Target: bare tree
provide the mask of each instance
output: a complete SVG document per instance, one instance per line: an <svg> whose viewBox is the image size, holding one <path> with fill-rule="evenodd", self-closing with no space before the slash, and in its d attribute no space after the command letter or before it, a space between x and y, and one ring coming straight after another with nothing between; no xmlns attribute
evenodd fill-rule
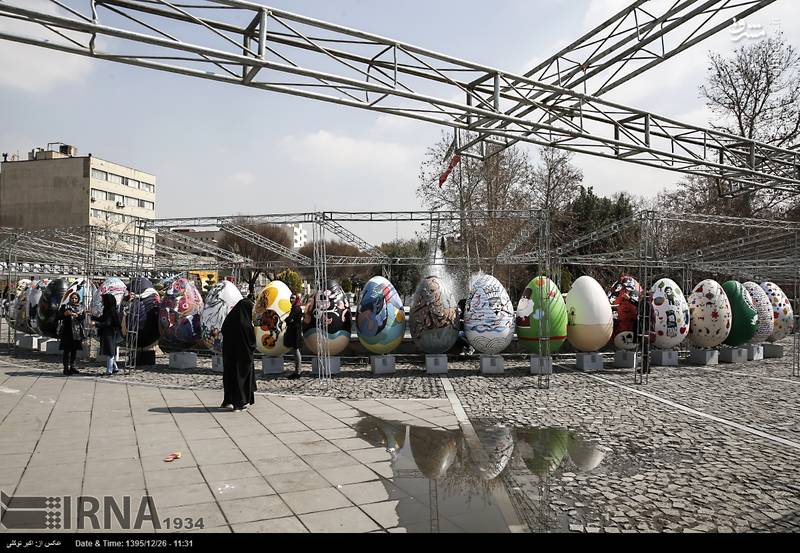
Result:
<svg viewBox="0 0 800 553"><path fill-rule="evenodd" d="M722 131L782 147L793 145L800 135L800 57L795 49L780 34L759 42L745 45L737 49L730 59L714 53L710 53L707 83L701 87L701 95L716 117L711 125Z"/></svg>
<svg viewBox="0 0 800 553"><path fill-rule="evenodd" d="M270 251L232 234L224 233L218 245L223 248L248 258L254 262L252 266L242 268L242 277L248 283L250 291L254 291L255 284L267 265L274 262L285 262L285 267L291 267L295 264L279 254ZM243 226L254 232L287 248L292 248L292 239L286 227L266 224L253 225L248 223L247 217L235 220L235 224Z"/></svg>
<svg viewBox="0 0 800 553"><path fill-rule="evenodd" d="M539 147L539 161L534 166L532 171L531 192L532 207L542 209L557 211L562 210L579 196L584 173L577 167L572 164L573 153L551 147Z"/></svg>

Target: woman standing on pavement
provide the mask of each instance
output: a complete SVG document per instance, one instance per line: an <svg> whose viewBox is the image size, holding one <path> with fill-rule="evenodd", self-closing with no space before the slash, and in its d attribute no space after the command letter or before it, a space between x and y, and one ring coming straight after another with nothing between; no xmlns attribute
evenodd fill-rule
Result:
<svg viewBox="0 0 800 553"><path fill-rule="evenodd" d="M116 358L117 343L121 334L121 325L118 308L115 297L111 294L102 294L103 313L100 317L92 317L98 330L98 336L101 346L100 353L108 357L107 362L106 375L114 374L118 372L118 368Z"/></svg>
<svg viewBox="0 0 800 553"><path fill-rule="evenodd" d="M80 374L75 368L75 363L77 351L82 349L82 342L85 338L84 321L83 323L84 311L80 303L80 297L75 291L70 295L67 303L60 308L57 318L60 329L58 333L60 341L59 347L62 351L63 373L66 376Z"/></svg>
<svg viewBox="0 0 800 553"><path fill-rule="evenodd" d="M287 329L284 339L285 345L294 352L294 358L295 370L293 374L289 376L289 379L296 379L300 377L302 361L301 349L302 345L302 322L303 314L300 305L300 297L293 293L290 299L292 305L290 313L286 320Z"/></svg>
<svg viewBox="0 0 800 553"><path fill-rule="evenodd" d="M255 332L252 320L253 302L248 299L242 299L230 312L222 325L223 373L224 396L222 408L232 408L236 411L245 411L248 405L254 404L255 398L256 382L253 364L255 345Z"/></svg>

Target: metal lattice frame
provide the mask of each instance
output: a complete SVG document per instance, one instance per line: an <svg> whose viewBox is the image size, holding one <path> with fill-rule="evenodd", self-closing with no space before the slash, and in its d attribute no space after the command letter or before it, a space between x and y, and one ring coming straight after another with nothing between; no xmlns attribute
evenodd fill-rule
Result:
<svg viewBox="0 0 800 553"><path fill-rule="evenodd" d="M200 0L179 6L163 0L88 0L85 10L71 9L61 16L28 7L22 0L0 2L0 16L37 24L56 34L50 40L4 32L0 38L90 57L287 94L416 119L510 141L517 140L684 173L720 179L739 189L768 188L796 194L800 181L800 162L797 152L684 123L518 75L463 60L376 35L240 0ZM521 104L544 115L531 117L507 114ZM105 52L97 48L97 38L103 36ZM117 26L101 24L110 17ZM208 18L209 10L221 20ZM464 97L463 103L451 98Z"/></svg>
<svg viewBox="0 0 800 553"><path fill-rule="evenodd" d="M220 230L249 242L259 247L282 256L290 260L303 265L309 266L313 265L313 261L307 257L296 252L276 242L241 225L229 224L225 224Z"/></svg>

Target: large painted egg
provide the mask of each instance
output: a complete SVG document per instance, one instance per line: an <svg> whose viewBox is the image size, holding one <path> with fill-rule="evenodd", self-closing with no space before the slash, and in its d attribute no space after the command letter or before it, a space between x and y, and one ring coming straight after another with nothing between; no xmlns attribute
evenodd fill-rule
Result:
<svg viewBox="0 0 800 553"><path fill-rule="evenodd" d="M39 329L42 335L51 338L57 338L57 319L59 308L68 288L68 282L64 279L60 278L52 281L42 291L42 293L37 311L37 317Z"/></svg>
<svg viewBox="0 0 800 553"><path fill-rule="evenodd" d="M576 350L587 352L594 352L604 347L609 341L612 335L613 327L613 314L607 295L599 283L590 276L582 276L575 281L567 297L566 303L568 324L567 329L567 336L569 341Z"/></svg>
<svg viewBox="0 0 800 553"><path fill-rule="evenodd" d="M428 276L418 285L412 300L409 325L411 335L417 346L425 354L444 354L452 348L458 339L459 327L458 306L452 291L445 281L436 276Z"/></svg>
<svg viewBox="0 0 800 553"><path fill-rule="evenodd" d="M194 347L199 341L201 335L200 328L200 320L204 305L201 294L195 285L186 278L177 278L167 288L160 306L159 315L160 338L159 344L162 349L171 350Z"/></svg>
<svg viewBox="0 0 800 553"><path fill-rule="evenodd" d="M109 277L98 286L98 292L93 298L91 306L92 315L100 317L103 311L102 296L106 294L111 294L115 298L118 308L121 304L127 292L127 287L122 280L116 277Z"/></svg>
<svg viewBox="0 0 800 553"><path fill-rule="evenodd" d="M464 323L464 329L467 340L479 352L484 354L495 355L505 350L513 340L515 317L515 312L513 304L505 288L496 278L490 275L481 274L471 279L468 296L465 306Z"/></svg>
<svg viewBox="0 0 800 553"><path fill-rule="evenodd" d="M27 320L30 327L35 334L39 334L38 317L37 317L39 302L41 298L43 289L51 282L48 278L33 282L28 291L28 296L27 307L28 311Z"/></svg>
<svg viewBox="0 0 800 553"><path fill-rule="evenodd" d="M406 327L406 319L402 302L394 286L385 278L376 276L367 283L362 293L357 315L357 331L360 342L369 351L378 355L389 354L402 343Z"/></svg>
<svg viewBox="0 0 800 553"><path fill-rule="evenodd" d="M643 291L639 282L631 276L623 274L614 284L608 294L608 299L611 306L614 319L613 323L612 340L616 349L632 351L637 349L636 338L637 338L638 306Z"/></svg>
<svg viewBox="0 0 800 553"><path fill-rule="evenodd" d="M731 330L725 344L734 347L738 347L751 341L758 329L758 313L749 293L741 283L736 281L727 281L722 285L730 301L732 312L732 319Z"/></svg>
<svg viewBox="0 0 800 553"><path fill-rule="evenodd" d="M756 333L750 343L757 344L763 343L774 333L774 321L772 304L767 294L761 286L754 282L745 282L744 287L749 293L758 314L758 327Z"/></svg>
<svg viewBox="0 0 800 553"><path fill-rule="evenodd" d="M138 277L131 279L129 286L129 291L137 296L132 302L127 299L123 300L122 307L124 315L122 319L122 334L127 337L129 329L135 329L137 333L136 341L137 349L143 349L154 345L159 339L159 311L161 300L151 281L145 278Z"/></svg>
<svg viewBox="0 0 800 553"><path fill-rule="evenodd" d="M604 450L575 434L571 432L568 444L569 457L581 472L589 472L601 464L606 454Z"/></svg>
<svg viewBox="0 0 800 553"><path fill-rule="evenodd" d="M774 324L774 328L773 332L768 339L769 342L777 342L787 337L793 329L794 323L794 316L792 307L787 297L779 286L770 282L761 283L761 288L765 291L772 305Z"/></svg>
<svg viewBox="0 0 800 553"><path fill-rule="evenodd" d="M12 299L10 300L6 316L10 323L14 326L17 318L18 307L23 295L30 287L33 282L29 279L20 279L17 283Z"/></svg>
<svg viewBox="0 0 800 553"><path fill-rule="evenodd" d="M728 338L732 324L732 308L728 296L723 288L718 282L709 279L701 282L694 288L689 298L690 314L690 331L689 336L691 344L699 348L715 348L721 345Z"/></svg>
<svg viewBox="0 0 800 553"><path fill-rule="evenodd" d="M431 480L438 480L444 477L449 469L458 458L458 443L455 433L447 430L412 426L410 430L410 446L413 458L420 472L427 478Z"/></svg>
<svg viewBox="0 0 800 553"><path fill-rule="evenodd" d="M341 354L350 343L351 336L352 318L348 298L339 284L334 280L330 280L325 290L318 291L312 295L305 307L303 322L304 339L307 346L313 353L318 354L323 344L322 340L326 340L329 355L334 356ZM321 337L317 334L316 322L318 317L325 317L327 321L327 336Z"/></svg>
<svg viewBox="0 0 800 553"><path fill-rule="evenodd" d="M506 469L513 455L515 448L515 443L512 428L507 426L497 426L482 429L479 434L480 442L486 452L484 460L478 460L478 468L482 479L488 481L494 480Z"/></svg>
<svg viewBox="0 0 800 553"><path fill-rule="evenodd" d="M225 319L230 312L243 297L237 287L226 279L219 282L210 290L206 296L200 321L201 341L203 346L218 354L222 354L222 334L221 330Z"/></svg>
<svg viewBox="0 0 800 553"><path fill-rule="evenodd" d="M286 321L291 311L291 298L292 292L284 282L275 280L269 283L260 293L256 299L253 310L253 323L255 327L256 347L258 351L271 357L280 357L290 351L283 341L287 330Z"/></svg>
<svg viewBox="0 0 800 553"><path fill-rule="evenodd" d="M69 298L73 293L77 293L80 299L80 305L84 308L91 305L96 295L97 289L95 285L90 281L80 278L71 284L64 295L61 302L62 306L69 303Z"/></svg>
<svg viewBox="0 0 800 553"><path fill-rule="evenodd" d="M672 279L665 278L657 281L653 286L651 290L652 297L651 326L650 332L652 345L657 348L664 349L670 349L679 345L689 335L690 321L689 306L679 286Z"/></svg>
<svg viewBox="0 0 800 553"><path fill-rule="evenodd" d="M525 289L517 307L516 324L520 347L524 350L537 355L541 353L545 355L557 352L567 338L567 311L565 302L559 289L551 280L541 275L533 279Z"/></svg>
<svg viewBox="0 0 800 553"><path fill-rule="evenodd" d="M19 292L17 298L15 298L14 307L15 312L14 317L14 326L15 330L28 334L32 333L32 331L28 317L29 311L29 293L34 284L35 283L31 282Z"/></svg>

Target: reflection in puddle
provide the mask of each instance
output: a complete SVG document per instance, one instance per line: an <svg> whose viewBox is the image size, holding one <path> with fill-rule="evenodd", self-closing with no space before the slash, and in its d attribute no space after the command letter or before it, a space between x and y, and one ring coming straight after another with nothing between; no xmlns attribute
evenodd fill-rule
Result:
<svg viewBox="0 0 800 553"><path fill-rule="evenodd" d="M462 431L420 427L381 419L363 413L363 418L354 427L361 437L375 447L384 448L390 455L391 479L383 482L394 505L393 520L380 522L393 523L409 532L509 532L498 502L506 502L502 475L510 467L526 467L536 478L538 483L546 486L550 476L570 459L578 471L590 471L601 463L605 454L602 450L574 433L562 428L518 429L496 426L477 429L485 455L477 455L483 462L477 463L470 454ZM547 490L542 488L539 499L547 501ZM552 528L553 524L535 524L542 530Z"/></svg>

